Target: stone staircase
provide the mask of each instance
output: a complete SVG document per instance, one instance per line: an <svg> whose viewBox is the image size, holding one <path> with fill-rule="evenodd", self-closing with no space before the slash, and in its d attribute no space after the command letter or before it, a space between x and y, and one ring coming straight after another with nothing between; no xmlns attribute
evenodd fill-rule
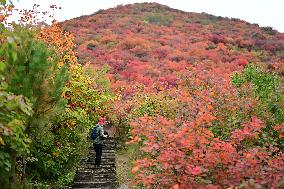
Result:
<svg viewBox="0 0 284 189"><path fill-rule="evenodd" d="M95 152L93 148L90 149L89 157L88 157L82 161L81 167L77 170L76 174L72 188L77 189L81 188L104 189L113 189L118 188L118 184L116 176L115 155L115 142L113 137L109 137L104 141L102 153L101 166L99 167L95 167Z"/></svg>

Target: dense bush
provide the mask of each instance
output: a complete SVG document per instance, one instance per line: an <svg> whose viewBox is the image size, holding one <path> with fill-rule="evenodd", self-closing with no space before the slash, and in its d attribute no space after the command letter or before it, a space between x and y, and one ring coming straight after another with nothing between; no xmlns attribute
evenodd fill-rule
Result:
<svg viewBox="0 0 284 189"><path fill-rule="evenodd" d="M34 188L42 188L59 187L72 181L77 167L80 161L86 154L90 145L88 138L89 131L100 116L110 114L112 110L112 101L116 98L110 91L109 81L105 77L107 69L93 71L88 66L82 67L78 62L73 49L74 45L72 35L64 32L57 23L39 29L23 22L22 25L13 24L13 30L7 29L1 24L0 79L1 77L0 104L0 139L1 169L0 173L1 186L9 188L21 187ZM7 7L12 10L12 7Z"/></svg>
<svg viewBox="0 0 284 189"><path fill-rule="evenodd" d="M201 95L195 105L193 95L188 95L184 105L181 97L177 99L176 117L169 119L156 113L145 113L141 118L135 118L131 125L133 138L129 143L138 142L142 151L142 158L135 161L132 172L135 176L134 183L149 188L222 188L231 187L254 188L283 188L283 125L283 107L282 103L283 87L278 76L250 65L242 72L235 75L232 80L239 88L235 89L231 84L230 89L223 89L219 91L212 85L209 97L204 96L207 90L205 84L194 93ZM256 99L255 103L250 104L249 98L243 94L250 95L251 100ZM235 99L233 107L229 106L229 101ZM224 95L218 95L216 100L213 96L223 91ZM183 117L184 111L188 111L187 117ZM243 102L245 97L248 106ZM220 103L220 98L226 101ZM190 78L193 80L198 78Z"/></svg>
<svg viewBox="0 0 284 189"><path fill-rule="evenodd" d="M281 188L283 184L283 128L283 79L277 73L283 73L282 51L284 35L269 28L262 28L238 19L229 19L205 14L187 13L154 3L145 3L121 6L79 19L67 20L62 24L81 42L76 49L81 61L90 62L97 67L107 64L110 68L109 76L112 84L112 89L120 95L120 101L115 102L115 117L114 122L117 127L118 139L124 141L128 139L137 146L137 157L133 167L132 178L134 186L152 188ZM96 40L96 49L89 51L86 44L93 42L88 33L96 33L100 36L111 36L111 40L119 43L108 48L102 40ZM270 73L265 68L260 68L262 64L269 64ZM251 66L252 61L259 67ZM81 22L79 29L77 22Z"/></svg>
<svg viewBox="0 0 284 189"><path fill-rule="evenodd" d="M3 72L5 68L5 64L2 62L0 62L0 160L0 185L4 187L11 183L16 181L15 177L16 167L16 161L17 157L24 155L28 153L31 141L25 133L27 119L32 115L32 105L28 99L22 95L15 95L7 90L8 86L6 82L4 81Z"/></svg>

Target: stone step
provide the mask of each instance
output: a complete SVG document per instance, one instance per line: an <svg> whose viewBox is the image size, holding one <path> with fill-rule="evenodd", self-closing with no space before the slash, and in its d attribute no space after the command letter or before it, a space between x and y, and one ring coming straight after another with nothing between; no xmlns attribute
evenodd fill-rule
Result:
<svg viewBox="0 0 284 189"><path fill-rule="evenodd" d="M115 154L111 153L102 153L102 155L101 159L104 159L102 158L106 159L110 159L115 158ZM96 158L96 154L91 154L93 155L89 156L89 158L94 159L92 158ZM87 159L84 161L89 161Z"/></svg>
<svg viewBox="0 0 284 189"><path fill-rule="evenodd" d="M115 165L115 161L110 161L102 160L101 163L101 165ZM95 163L95 161L91 161L87 162L82 162L81 165L83 166L90 165L94 165Z"/></svg>
<svg viewBox="0 0 284 189"><path fill-rule="evenodd" d="M105 172L91 171L77 171L76 177L76 178L83 177L92 177L107 178L116 178L116 173L112 171ZM79 177L77 177L78 174Z"/></svg>
<svg viewBox="0 0 284 189"><path fill-rule="evenodd" d="M102 147L102 150L112 150L116 147L112 146L105 146L107 147Z"/></svg>
<svg viewBox="0 0 284 189"><path fill-rule="evenodd" d="M116 182L116 178L93 178L89 180L81 180L81 178L79 182L94 182L101 183L99 182L108 183L115 183Z"/></svg>
<svg viewBox="0 0 284 189"><path fill-rule="evenodd" d="M114 150L115 147L104 147L103 146L102 151L109 151ZM94 152L95 152L95 151L94 150Z"/></svg>
<svg viewBox="0 0 284 189"><path fill-rule="evenodd" d="M113 140L104 140L103 139L102 144L107 143L117 143Z"/></svg>
<svg viewBox="0 0 284 189"><path fill-rule="evenodd" d="M102 160L107 161L114 162L115 160L115 155L111 156L113 155L109 156L102 156L101 160L104 161ZM88 162L95 161L95 156L91 156L93 157L90 157L87 159L81 162Z"/></svg>
<svg viewBox="0 0 284 189"><path fill-rule="evenodd" d="M79 178L86 176L87 177L98 177L107 175L109 175L105 177L110 178L115 178L117 177L113 177L111 176L115 174L115 172L108 170L103 170L105 171L95 172L91 174L86 173L82 174L77 173L75 178ZM81 179L77 179L79 180Z"/></svg>
<svg viewBox="0 0 284 189"><path fill-rule="evenodd" d="M107 158L103 158L101 159L101 163L111 163L115 162L115 158L113 157L105 157ZM89 163L92 164L95 162L95 158L90 158L90 159L83 161L81 161L81 164L85 165Z"/></svg>
<svg viewBox="0 0 284 189"><path fill-rule="evenodd" d="M86 165L82 165L81 168L88 169L100 169L98 168L106 169L114 167L115 164L107 165L102 164L99 168L95 167L95 164L88 164Z"/></svg>
<svg viewBox="0 0 284 189"><path fill-rule="evenodd" d="M102 154L101 158L110 159L115 159L115 154L113 153L102 153ZM95 152L94 154L89 155L87 159L84 160L88 161L90 159L94 159L96 156Z"/></svg>
<svg viewBox="0 0 284 189"><path fill-rule="evenodd" d="M103 166L107 165L114 166L115 166L115 162L111 162L105 161L103 163L102 161L100 165ZM86 167L88 166L92 166L95 165L95 162L89 162L86 164L81 164Z"/></svg>
<svg viewBox="0 0 284 189"><path fill-rule="evenodd" d="M108 146L104 147L103 145L102 150L106 150L110 151L110 150L114 151L115 149L116 148L112 146ZM90 148L89 151L91 152L95 152L95 149L94 148Z"/></svg>
<svg viewBox="0 0 284 189"><path fill-rule="evenodd" d="M116 152L112 149L114 148L103 148L102 151L102 153L114 153ZM90 150L88 155L92 155L96 153L95 150Z"/></svg>
<svg viewBox="0 0 284 189"><path fill-rule="evenodd" d="M103 152L101 159L105 159L111 161L111 160L115 160L115 154L110 153L106 153L104 154ZM94 156L89 156L89 158L84 160L84 162L87 162L91 160L96 159L96 154L92 155Z"/></svg>
<svg viewBox="0 0 284 189"><path fill-rule="evenodd" d="M115 154L115 153L108 150L104 151L103 149L102 154L103 155L105 154L110 155L108 154L113 155ZM88 157L96 156L94 155L96 154L95 151L91 152L90 151Z"/></svg>
<svg viewBox="0 0 284 189"><path fill-rule="evenodd" d="M101 182L88 181L90 182L84 181L76 181L78 182L74 182L73 187L74 188L92 188L107 187L115 189L117 186L118 188L118 183L116 182L100 181Z"/></svg>
<svg viewBox="0 0 284 189"><path fill-rule="evenodd" d="M77 180L81 180L79 178L87 177L90 178L99 178L103 177L108 178L117 178L112 176L115 175L113 172L109 171L104 171L106 172L95 172L91 174L85 174L79 175L81 174L76 175L75 179L76 178Z"/></svg>
<svg viewBox="0 0 284 189"><path fill-rule="evenodd" d="M103 143L102 154L100 167L96 167L95 164L95 156L96 154L94 149L92 145L89 150L89 157L82 159L81 164L76 173L76 174L72 188L79 189L88 188L99 189L114 189L118 187L118 184L116 174L115 153L115 149L116 145L114 139L112 138L108 138L103 141Z"/></svg>
<svg viewBox="0 0 284 189"><path fill-rule="evenodd" d="M114 141L103 141L103 143L101 144L106 145L114 145L118 144Z"/></svg>
<svg viewBox="0 0 284 189"><path fill-rule="evenodd" d="M113 150L114 148L103 148L102 151L103 154L104 152L111 153L109 152L114 153L116 152ZM95 151L95 150L90 150L89 154L97 153Z"/></svg>
<svg viewBox="0 0 284 189"><path fill-rule="evenodd" d="M102 159L101 162L101 164L111 164L115 165L115 161L109 161L109 159ZM95 160L91 160L83 162L82 161L81 165L86 165L90 164L91 165L95 164Z"/></svg>
<svg viewBox="0 0 284 189"><path fill-rule="evenodd" d="M112 149L104 149L103 148L102 153L114 153L116 152ZM91 151L90 150L89 155L95 154L97 152L93 151Z"/></svg>
<svg viewBox="0 0 284 189"><path fill-rule="evenodd" d="M88 166L91 168L88 168L86 164L82 164L78 169L77 171L82 172L82 171L85 172L91 171L96 172L103 172L112 171L116 171L116 167L114 166L103 166L94 168L94 165Z"/></svg>
<svg viewBox="0 0 284 189"><path fill-rule="evenodd" d="M92 188L88 187L87 188L85 187L77 187L72 189L117 189L117 187L90 187Z"/></svg>
<svg viewBox="0 0 284 189"><path fill-rule="evenodd" d="M115 155L113 154L102 154L102 155L101 159L104 160L108 160L115 159ZM93 160L95 159L95 155L91 157L89 158ZM88 160L81 161L83 162L87 162L90 160L86 159Z"/></svg>
<svg viewBox="0 0 284 189"><path fill-rule="evenodd" d="M105 148L115 148L117 146L114 144L106 144L102 146L103 150Z"/></svg>
<svg viewBox="0 0 284 189"><path fill-rule="evenodd" d="M112 182L115 182L117 179L115 174L108 174L106 175L77 175L75 179L81 182L86 181L103 181L108 180Z"/></svg>
<svg viewBox="0 0 284 189"><path fill-rule="evenodd" d="M115 161L106 161L102 160L101 163L101 165L115 165ZM95 161L88 161L90 162L85 162L80 165L82 165L86 166L87 165L95 165Z"/></svg>
<svg viewBox="0 0 284 189"><path fill-rule="evenodd" d="M77 172L76 177L79 181L82 177L84 179L88 177L89 178L116 178L116 173L114 172L109 172L111 171L105 172L96 172L98 171L90 172L84 172L80 171L82 172Z"/></svg>
<svg viewBox="0 0 284 189"><path fill-rule="evenodd" d="M114 158L115 156L115 154L113 153L102 153L101 159L102 158ZM95 153L89 156L90 157L94 157L97 155Z"/></svg>
<svg viewBox="0 0 284 189"><path fill-rule="evenodd" d="M116 171L116 167L107 165L108 166L104 165L103 165L99 168L95 167L94 165L84 166L83 165L77 170L80 171L88 171L92 170L97 173L107 173Z"/></svg>
<svg viewBox="0 0 284 189"><path fill-rule="evenodd" d="M112 147L115 147L117 145L114 143L106 143L108 144L103 144L102 146L103 148L106 147L110 147L108 146ZM94 149L94 146L92 145L91 144L90 149Z"/></svg>
<svg viewBox="0 0 284 189"><path fill-rule="evenodd" d="M110 148L102 148L102 152L106 151L107 152L111 151L115 148L112 147ZM95 150L92 149L92 151L91 149L89 153L95 153Z"/></svg>
<svg viewBox="0 0 284 189"><path fill-rule="evenodd" d="M115 153L111 152L104 152L103 150L102 155L115 155ZM90 152L89 157L95 157L96 153L94 152Z"/></svg>

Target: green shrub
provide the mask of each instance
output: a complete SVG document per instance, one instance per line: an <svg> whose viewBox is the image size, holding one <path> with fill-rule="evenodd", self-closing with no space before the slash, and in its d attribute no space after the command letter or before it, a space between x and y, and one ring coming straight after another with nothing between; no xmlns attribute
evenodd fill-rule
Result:
<svg viewBox="0 0 284 189"><path fill-rule="evenodd" d="M254 65L249 65L240 73L235 74L232 79L233 84L238 88L240 93L242 92L242 86L249 85L254 93L254 98L257 99L257 104L252 108L252 112L256 112L256 116L263 120L266 120L266 127L264 128L259 140L258 143L263 146L268 146L271 144L276 144L280 150L284 150L284 138L279 135L281 134L277 132L272 128L276 125L284 123L284 92L283 77L279 76L275 73L272 73L267 70L258 67Z"/></svg>
<svg viewBox="0 0 284 189"><path fill-rule="evenodd" d="M144 22L145 21L152 24L161 25L165 25L167 26L171 24L173 20L173 17L172 16L168 16L158 13L152 13L148 15L144 18Z"/></svg>
<svg viewBox="0 0 284 189"><path fill-rule="evenodd" d="M0 62L0 185L5 188L9 185L12 186L16 181L16 158L29 152L29 148L31 141L25 133L26 126L25 124L28 117L32 115L32 105L28 99L22 95L15 95L7 91L8 85L4 82L3 71L6 65L2 62ZM8 182L11 178L10 183Z"/></svg>

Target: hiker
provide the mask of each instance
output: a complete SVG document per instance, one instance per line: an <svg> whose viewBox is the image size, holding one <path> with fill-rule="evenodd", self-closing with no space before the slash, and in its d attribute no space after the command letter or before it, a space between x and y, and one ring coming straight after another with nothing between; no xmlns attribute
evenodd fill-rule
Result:
<svg viewBox="0 0 284 189"><path fill-rule="evenodd" d="M91 136L96 154L95 161L95 167L99 167L101 162L102 150L103 139L108 137L109 136L104 133L103 126L105 125L106 119L107 118L101 117L98 122L94 128L93 128Z"/></svg>

